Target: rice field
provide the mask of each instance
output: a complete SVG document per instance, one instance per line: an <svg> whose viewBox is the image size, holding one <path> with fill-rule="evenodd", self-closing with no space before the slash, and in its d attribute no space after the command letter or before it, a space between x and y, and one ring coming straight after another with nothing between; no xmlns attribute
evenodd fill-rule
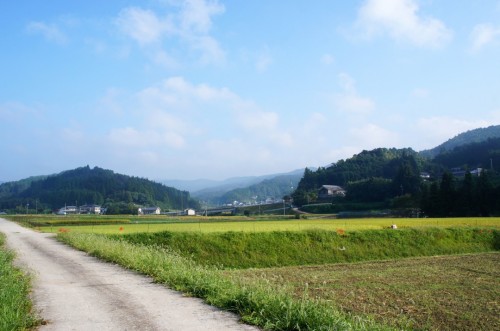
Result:
<svg viewBox="0 0 500 331"><path fill-rule="evenodd" d="M158 218L151 220L143 220L136 218L124 219L123 224L102 224L102 218L99 224L94 224L88 219L89 224L84 226L85 220L77 225L58 225L58 223L36 227L39 231L56 233L61 232L68 232L95 233L110 234L146 232L160 232L164 231L179 232L199 232L203 233L224 232L260 232L283 231L321 230L336 231L340 229L347 231L364 230L374 230L388 228L393 224L400 228L443 227L500 227L500 217L482 218L396 218L344 219L305 219L275 220L239 218L233 222L231 217L224 218L188 217L178 219Z"/></svg>

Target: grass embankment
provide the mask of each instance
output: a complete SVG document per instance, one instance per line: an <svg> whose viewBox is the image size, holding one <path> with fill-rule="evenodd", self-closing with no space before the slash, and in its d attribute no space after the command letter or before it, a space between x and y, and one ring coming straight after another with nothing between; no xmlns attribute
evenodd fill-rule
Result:
<svg viewBox="0 0 500 331"><path fill-rule="evenodd" d="M222 266L226 268L254 268L320 264L403 258L408 257L442 255L465 253L487 252L500 249L500 230L491 228L420 228L422 229L372 230L346 232L342 230L335 231L313 230L298 232L281 231L257 233L232 232L220 233L191 233L168 232L127 234L122 236L112 236L111 238L120 238L132 243L158 246L172 249L200 264Z"/></svg>
<svg viewBox="0 0 500 331"><path fill-rule="evenodd" d="M117 263L131 269L150 275L158 282L167 284L173 288L203 299L210 304L239 314L244 321L269 329L278 330L387 330L391 328L376 324L372 319L352 315L335 309L323 302L307 298L295 298L290 294L278 289L271 291L265 284L249 283L242 283L213 266L203 266L168 249L152 246L136 245L123 241L111 240L105 236L92 234L65 233L58 236L63 241L102 259Z"/></svg>
<svg viewBox="0 0 500 331"><path fill-rule="evenodd" d="M0 232L0 330L24 330L34 328L39 322L36 316L31 312L32 304L29 296L30 288L30 278L24 274L21 270L13 266L14 254L10 251L6 250L4 246L5 236Z"/></svg>

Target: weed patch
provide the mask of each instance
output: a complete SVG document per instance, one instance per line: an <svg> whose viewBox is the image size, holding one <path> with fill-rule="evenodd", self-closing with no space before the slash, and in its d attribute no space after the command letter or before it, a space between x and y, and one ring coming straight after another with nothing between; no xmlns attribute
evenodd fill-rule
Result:
<svg viewBox="0 0 500 331"><path fill-rule="evenodd" d="M40 322L32 311L32 304L29 298L30 287L30 278L24 274L21 270L13 266L14 253L3 248L5 236L0 233L0 330L23 330L35 327Z"/></svg>

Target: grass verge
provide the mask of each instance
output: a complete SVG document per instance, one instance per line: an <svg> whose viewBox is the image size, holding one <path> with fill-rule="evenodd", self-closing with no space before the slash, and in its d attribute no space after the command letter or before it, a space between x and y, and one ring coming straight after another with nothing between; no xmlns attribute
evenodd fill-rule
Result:
<svg viewBox="0 0 500 331"><path fill-rule="evenodd" d="M305 265L392 259L410 257L486 252L500 249L500 231L496 228L423 228L390 230L392 229L356 231L347 232L343 230L331 231L324 230L282 231L256 233L242 232L211 233L177 232L137 233L110 237L116 239L122 239L135 244L154 245L172 249L200 264L221 266L238 269Z"/></svg>
<svg viewBox="0 0 500 331"><path fill-rule="evenodd" d="M30 278L24 274L21 270L13 266L14 254L4 247L5 235L0 232L0 330L25 330L33 328L38 325L39 321L35 314L32 313L32 303L29 297L29 293L31 288L30 282Z"/></svg>
<svg viewBox="0 0 500 331"><path fill-rule="evenodd" d="M361 315L353 315L334 309L325 302L305 297L297 298L278 288L271 291L265 283L256 282L244 283L235 278L226 275L220 270L211 266L202 266L191 260L183 257L171 250L154 246L136 245L123 241L112 240L102 235L75 233L64 233L57 236L60 240L90 254L151 276L158 282L166 284L175 289L203 299L210 304L239 314L243 321L271 330L389 330L390 328Z"/></svg>

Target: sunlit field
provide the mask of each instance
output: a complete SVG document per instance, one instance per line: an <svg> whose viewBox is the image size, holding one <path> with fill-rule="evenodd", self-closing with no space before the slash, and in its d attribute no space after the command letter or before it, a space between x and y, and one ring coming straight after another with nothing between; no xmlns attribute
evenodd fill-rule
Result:
<svg viewBox="0 0 500 331"><path fill-rule="evenodd" d="M500 218L388 218L334 219L324 215L317 218L300 219L271 216L266 217L223 216L215 217L61 216L30 215L6 217L39 231L58 233L59 239L91 254L141 272L170 287L204 299L211 304L238 313L244 321L274 330L334 329L371 330L413 329L430 330L471 330L498 329L498 275ZM394 223L399 231L389 229ZM115 234L107 237L99 234Z"/></svg>
<svg viewBox="0 0 500 331"><path fill-rule="evenodd" d="M202 217L189 217L172 219L166 218L145 219L131 218L120 218L124 221L106 225L102 218L97 217L78 222L79 225L62 224L58 222L35 226L37 230L45 232L56 232L67 231L89 233L102 233L106 234L167 231L178 232L226 232L230 231L239 232L299 231L315 229L335 231L339 229L347 231L389 228L394 223L399 228L437 227L477 226L500 227L500 218L441 218L437 219L427 218L409 218L349 219L304 219L276 220L237 218L233 221L231 217L222 218ZM90 222L97 219L99 223ZM86 222L90 223L87 225L80 225Z"/></svg>

